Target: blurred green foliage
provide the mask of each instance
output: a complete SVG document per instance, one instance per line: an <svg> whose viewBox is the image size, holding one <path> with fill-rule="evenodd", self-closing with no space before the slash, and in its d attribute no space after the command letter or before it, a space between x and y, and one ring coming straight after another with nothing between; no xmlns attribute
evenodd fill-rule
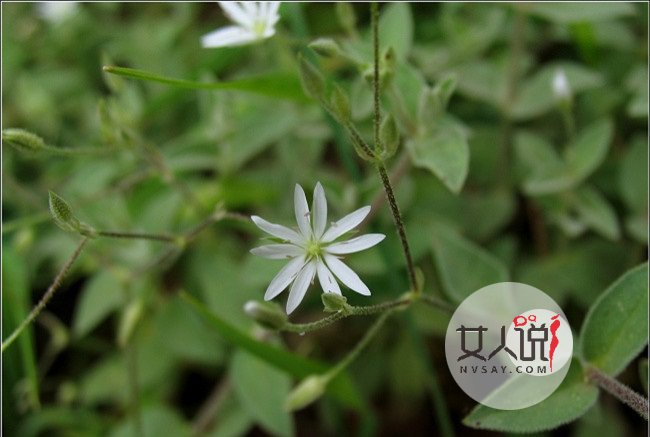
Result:
<svg viewBox="0 0 650 437"><path fill-rule="evenodd" d="M252 46L209 50L200 48L200 36L227 22L215 3L84 3L59 21L45 20L36 3L2 3L3 117L3 339L26 315L77 245L78 237L56 228L48 213L48 189L66 198L79 220L99 230L181 234L202 221L220 202L229 211L261 215L279 223L292 222L292 185L324 183L333 216L340 216L383 195L373 167L358 158L342 130L299 88L297 53L318 64L330 89L334 80L350 98L351 117L366 138L372 137L372 90L367 78L372 66L367 5L285 3L276 36ZM384 112L393 115L402 142L388 165L395 168L396 193L416 262L426 277L425 290L456 303L481 286L508 279L528 283L547 292L563 307L577 333L584 318L601 328L620 284L634 281L620 299L639 323L647 319L647 266L609 284L646 259L648 236L648 12L646 3L524 4L395 3L382 5L380 26ZM251 225L228 220L209 226L194 243L151 266L167 250L161 241L93 239L44 314L3 355L3 431L10 435L134 435L138 422L148 436L183 436L199 430L202 435L235 436L257 430L286 437L318 428L320 435L467 433L467 426L516 432L547 430L582 416L594 403L598 392L583 381L577 360L559 392L518 419L479 407L463 420L473 405L447 376L443 350L448 314L422 306L394 318L331 394L309 409L291 415L281 408L294 378L305 376L316 361L301 361L300 355L331 363L349 351L368 326L367 320L353 318L304 336L263 332L243 313L244 302L260 297L280 265L247 254L260 235ZM388 237L377 249L350 257L350 263L374 292L370 299L348 294L350 304L367 304L395 298L408 288L404 265L388 208L382 203L369 226ZM636 356L647 345L647 330L607 351L608 334L585 327L582 350L639 392L647 386L647 363ZM579 436L601 428L600 417L620 433L637 434L646 425L618 404L603 401L561 433ZM39 135L46 146L75 151L62 153L12 148L4 129L21 128ZM312 289L298 313L299 322L322 317L321 300ZM102 71L104 65L134 68L163 80L144 82ZM566 74L572 95L564 102L553 95L552 82L559 68ZM330 56L318 56L306 46L316 38L333 38ZM176 296L186 289L201 310ZM645 366L646 378L639 378L639 366ZM275 353L272 365L262 357ZM440 419L447 414L453 430Z"/></svg>

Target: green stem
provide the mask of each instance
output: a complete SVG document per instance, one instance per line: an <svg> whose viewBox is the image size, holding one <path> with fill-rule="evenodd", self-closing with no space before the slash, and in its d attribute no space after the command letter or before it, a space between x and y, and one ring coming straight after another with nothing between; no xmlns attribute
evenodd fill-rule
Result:
<svg viewBox="0 0 650 437"><path fill-rule="evenodd" d="M287 323L282 329L284 331L302 333L313 331L327 326L337 321L350 316L364 316L391 311L399 307L411 305L409 304L413 301L409 298L404 298L380 304L367 306L351 306L345 310L340 311L316 321L308 323L300 324Z"/></svg>
<svg viewBox="0 0 650 437"><path fill-rule="evenodd" d="M440 309L449 313L453 313L455 309L451 304L443 300L431 295L420 294L418 297L420 301L421 301L433 307Z"/></svg>
<svg viewBox="0 0 650 437"><path fill-rule="evenodd" d="M177 237L173 235L165 234L158 234L142 233L132 232L110 231L97 231L97 235L101 236L114 238L135 239L141 239L159 241L169 242L173 242L177 241Z"/></svg>
<svg viewBox="0 0 650 437"><path fill-rule="evenodd" d="M75 261L79 256L88 239L86 236L79 243L74 252L61 269L48 289L36 306L32 310L28 316L21 323L6 340L2 342L1 351L4 352L7 347L12 344L28 325L34 321L52 298Z"/></svg>
<svg viewBox="0 0 650 437"><path fill-rule="evenodd" d="M617 380L606 374L599 369L589 366L586 370L587 377L603 389L614 396L622 402L633 409L647 421L648 421L648 417L649 403L647 398L645 398Z"/></svg>
<svg viewBox="0 0 650 437"><path fill-rule="evenodd" d="M330 381L340 373L355 360L360 353L377 333L392 312L392 310L382 313L368 330L356 346L335 366L323 375Z"/></svg>
<svg viewBox="0 0 650 437"><path fill-rule="evenodd" d="M373 43L373 89L374 111L374 139L375 151L377 152L381 150L380 143L380 134L379 136L381 119L380 112L380 95L379 62L379 44L378 23L379 19L378 6L376 2L371 2L371 16Z"/></svg>

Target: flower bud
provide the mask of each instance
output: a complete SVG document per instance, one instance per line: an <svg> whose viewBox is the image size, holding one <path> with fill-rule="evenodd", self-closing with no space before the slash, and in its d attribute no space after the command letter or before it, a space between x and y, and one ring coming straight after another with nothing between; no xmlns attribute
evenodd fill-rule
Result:
<svg viewBox="0 0 650 437"><path fill-rule="evenodd" d="M396 124L392 116L388 115L382 122L380 129L380 142L383 149L381 153L382 160L388 158L394 155L397 149L400 139Z"/></svg>
<svg viewBox="0 0 650 437"><path fill-rule="evenodd" d="M345 122L350 120L351 116L351 112L349 99L347 95L339 85L335 85L331 98L332 109L341 122Z"/></svg>
<svg viewBox="0 0 650 437"><path fill-rule="evenodd" d="M284 407L288 411L293 411L301 409L307 406L319 398L323 395L327 386L328 379L321 375L310 375L297 385L289 394L286 399Z"/></svg>
<svg viewBox="0 0 650 437"><path fill-rule="evenodd" d="M47 147L43 139L37 135L22 129L14 128L11 128L2 130L2 142L8 144L22 152L34 153L43 151L47 149Z"/></svg>
<svg viewBox="0 0 650 437"><path fill-rule="evenodd" d="M269 329L276 330L281 329L287 322L287 316L280 306L272 302L266 302L252 301L252 300L245 303L244 308L245 313L252 318L259 324Z"/></svg>
<svg viewBox="0 0 650 437"><path fill-rule="evenodd" d="M350 3L346 2L336 2L336 12L340 23L347 33L354 33L357 19L353 7Z"/></svg>
<svg viewBox="0 0 650 437"><path fill-rule="evenodd" d="M78 220L73 213L71 208L65 200L52 191L49 191L49 206L50 212L57 226L63 230L69 232L76 232L89 237L93 237L96 236L96 231L89 225Z"/></svg>
<svg viewBox="0 0 650 437"><path fill-rule="evenodd" d="M344 296L334 293L326 292L321 294L321 299L323 303L324 307L324 311L333 313L341 311L344 312L348 312L350 308L350 304L347 304L347 300Z"/></svg>
<svg viewBox="0 0 650 437"><path fill-rule="evenodd" d="M572 94L569 82L567 77L563 69L559 68L554 73L552 85L553 93L556 99L560 101L566 101L570 99Z"/></svg>
<svg viewBox="0 0 650 437"><path fill-rule="evenodd" d="M321 56L326 57L332 57L337 56L341 54L341 50L339 46L333 39L329 38L318 38L310 43L308 46Z"/></svg>
<svg viewBox="0 0 650 437"><path fill-rule="evenodd" d="M316 67L302 57L300 57L300 76L303 87L309 96L315 99L322 100L324 95L325 87L325 82L323 77Z"/></svg>
<svg viewBox="0 0 650 437"><path fill-rule="evenodd" d="M131 302L130 302L123 312L118 328L117 341L118 345L122 348L126 347L133 335L142 315L144 307L142 299L137 299Z"/></svg>

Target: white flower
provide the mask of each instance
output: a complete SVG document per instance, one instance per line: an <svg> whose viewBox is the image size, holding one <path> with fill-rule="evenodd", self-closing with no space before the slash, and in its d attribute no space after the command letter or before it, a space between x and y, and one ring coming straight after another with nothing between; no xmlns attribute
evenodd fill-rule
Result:
<svg viewBox="0 0 650 437"><path fill-rule="evenodd" d="M571 91L568 79L563 69L558 68L555 72L552 85L554 96L559 100L563 100L569 98L571 95Z"/></svg>
<svg viewBox="0 0 650 437"><path fill-rule="evenodd" d="M76 13L79 4L76 2L56 1L58 2L41 2L37 4L38 12L43 19L52 23L58 23L63 21Z"/></svg>
<svg viewBox="0 0 650 437"><path fill-rule="evenodd" d="M262 230L281 240L282 244L274 244L257 247L251 250L253 254L271 259L288 259L289 261L272 280L266 291L264 298L268 301L277 296L291 284L286 310L289 315L300 304L312 280L317 276L323 291L327 293L335 293L341 295L341 290L334 276L351 289L363 295L370 295L370 291L354 271L341 261L338 256L361 251L376 245L386 237L382 234L367 234L344 241L335 242L335 240L361 223L371 210L370 206L362 207L334 223L326 230L327 220L327 203L322 185L317 182L314 192L312 210L310 214L305 194L301 186L296 184L294 194L295 214L299 230L294 230L284 226L271 223L257 216L251 216L254 223Z"/></svg>
<svg viewBox="0 0 650 437"><path fill-rule="evenodd" d="M281 2L226 2L224 1L219 3L224 12L235 24L221 28L207 34L202 37L202 46L206 48L217 47L245 45L274 35L275 31L274 27L279 19L278 10Z"/></svg>

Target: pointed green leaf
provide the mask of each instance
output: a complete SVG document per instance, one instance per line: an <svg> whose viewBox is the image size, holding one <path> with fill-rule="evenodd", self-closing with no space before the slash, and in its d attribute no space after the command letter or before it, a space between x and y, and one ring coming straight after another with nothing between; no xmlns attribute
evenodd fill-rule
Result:
<svg viewBox="0 0 650 437"><path fill-rule="evenodd" d="M613 123L608 120L600 120L587 127L578 137L575 142L568 147L565 154L563 164L550 168L546 171L532 175L524 181L523 188L527 194L536 195L548 194L563 191L578 185L588 177L598 168L605 158L613 135Z"/></svg>
<svg viewBox="0 0 650 437"><path fill-rule="evenodd" d="M456 302L460 302L476 290L491 284L508 280L508 271L499 259L480 247L449 229L439 229L434 232L433 241L433 249L434 259L445 293Z"/></svg>
<svg viewBox="0 0 650 437"><path fill-rule="evenodd" d="M79 338L86 335L121 305L123 298L123 291L119 282L111 272L100 272L91 278L84 287L81 293L81 297L76 305L73 319L72 330L75 337Z"/></svg>
<svg viewBox="0 0 650 437"><path fill-rule="evenodd" d="M301 101L303 102L307 100L302 90L298 79L295 75L283 73L276 73L253 77L221 82L199 82L181 79L172 78L140 70L128 68L111 66L104 66L103 69L106 72L145 81L155 82L180 88L191 89L218 90L229 90L246 92L275 98Z"/></svg>
<svg viewBox="0 0 650 437"><path fill-rule="evenodd" d="M580 351L583 359L611 376L616 376L629 364L648 343L648 264L645 263L629 271L612 284L594 303L590 309L583 324L580 336Z"/></svg>
<svg viewBox="0 0 650 437"><path fill-rule="evenodd" d="M435 126L418 137L408 141L406 145L414 164L419 167L427 169L437 176L448 189L456 194L460 192L467 176L469 164L469 149L466 136L455 123L443 120Z"/></svg>
<svg viewBox="0 0 650 437"><path fill-rule="evenodd" d="M578 361L574 359L564 380L557 390L542 402L524 409L514 410L498 410L482 405L476 406L468 416L463 419L463 423L471 428L514 433L529 433L540 432L553 429L577 419L587 412L596 401L598 396L598 389L585 382L586 378Z"/></svg>
<svg viewBox="0 0 650 437"><path fill-rule="evenodd" d="M620 229L614 209L595 187L585 186L575 192L573 200L573 205L583 222L607 239L616 240L620 238Z"/></svg>
<svg viewBox="0 0 650 437"><path fill-rule="evenodd" d="M409 3L403 2L397 2L386 5L381 14L379 22L379 38L381 47L393 47L398 60L404 60L409 53L412 46L414 29L413 18Z"/></svg>
<svg viewBox="0 0 650 437"><path fill-rule="evenodd" d="M291 380L286 374L260 359L243 351L237 351L234 355L230 367L230 373L235 393L250 416L254 418L263 428L273 435L288 436L294 435L294 426L292 416L283 409L284 400L290 391L291 385ZM259 387L261 382L264 388Z"/></svg>

